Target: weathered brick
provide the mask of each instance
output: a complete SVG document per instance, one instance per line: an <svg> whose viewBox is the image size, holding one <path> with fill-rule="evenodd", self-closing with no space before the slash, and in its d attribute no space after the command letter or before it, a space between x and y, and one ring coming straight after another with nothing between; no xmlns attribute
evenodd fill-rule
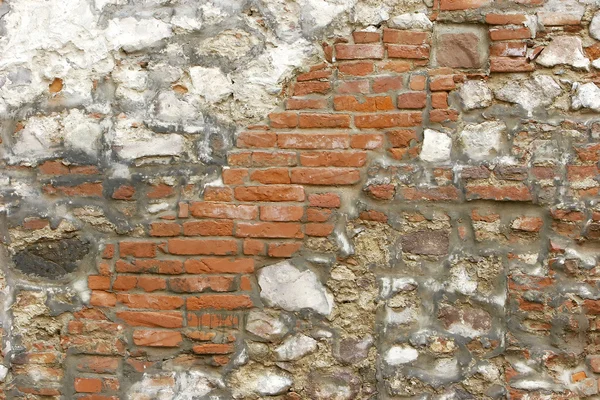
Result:
<svg viewBox="0 0 600 400"><path fill-rule="evenodd" d="M249 219L247 220L255 219L258 215L258 207L253 205L239 205L199 202L194 202L190 204L190 211L193 216L199 218L235 219Z"/></svg>
<svg viewBox="0 0 600 400"><path fill-rule="evenodd" d="M220 239L170 239L168 242L168 249L171 254L180 255L223 255L236 254L238 247L236 240Z"/></svg>
<svg viewBox="0 0 600 400"><path fill-rule="evenodd" d="M236 199L242 201L257 202L262 202L303 201L305 197L303 186L291 185L269 185L267 186L241 186L235 188L234 193Z"/></svg>
<svg viewBox="0 0 600 400"><path fill-rule="evenodd" d="M221 273L252 273L254 270L254 260L250 258L227 258L205 257L207 258L195 259L187 259L184 264L185 271L190 274Z"/></svg>
<svg viewBox="0 0 600 400"><path fill-rule="evenodd" d="M357 128L384 128L417 126L421 124L422 120L422 113L384 113L372 115L355 115L355 124Z"/></svg>
<svg viewBox="0 0 600 400"><path fill-rule="evenodd" d="M324 134L303 133L301 134L288 133L278 134L277 140L279 148L296 149L341 149L348 148L350 140L349 134L338 133Z"/></svg>
<svg viewBox="0 0 600 400"><path fill-rule="evenodd" d="M187 298L187 308L190 310L202 310L206 309L225 310L245 309L253 307L253 301L248 295L228 295L222 294L220 295L204 295L196 297L191 297Z"/></svg>
<svg viewBox="0 0 600 400"><path fill-rule="evenodd" d="M250 222L241 222L237 224L235 235L239 237L273 238L302 238L303 236L301 224L292 222L258 222L254 223Z"/></svg>
<svg viewBox="0 0 600 400"><path fill-rule="evenodd" d="M300 114L299 125L300 128L318 128L322 129L327 128L349 128L350 122L350 116L346 114Z"/></svg>
<svg viewBox="0 0 600 400"><path fill-rule="evenodd" d="M384 49L382 45L362 44L351 45L349 44L337 44L335 46L336 58L340 60L355 59L380 59L384 57Z"/></svg>
<svg viewBox="0 0 600 400"><path fill-rule="evenodd" d="M415 45L402 45L388 44L387 47L388 57L392 58L415 59L429 59L430 50L429 46L425 45L413 46Z"/></svg>
<svg viewBox="0 0 600 400"><path fill-rule="evenodd" d="M279 222L294 221L300 221L304 214L304 208L300 206L275 206L270 205L266 206L260 206L260 219L264 221L275 221Z"/></svg>
<svg viewBox="0 0 600 400"><path fill-rule="evenodd" d="M427 94L424 92L410 92L408 93L403 93L398 96L397 101L397 105L399 109L420 109L425 108L427 101Z"/></svg>
<svg viewBox="0 0 600 400"><path fill-rule="evenodd" d="M349 95L340 95L334 97L334 109L338 111L347 111L370 112L393 110L394 106L391 96L368 96L361 98Z"/></svg>
<svg viewBox="0 0 600 400"><path fill-rule="evenodd" d="M336 167L360 167L366 164L367 157L367 153L363 151L315 151L311 152L303 152L300 156L300 163L302 166L313 167L325 167L329 166Z"/></svg>
<svg viewBox="0 0 600 400"><path fill-rule="evenodd" d="M360 171L356 169L344 168L296 168L291 171L291 178L293 183L312 185L349 185L357 183L360 179Z"/></svg>
<svg viewBox="0 0 600 400"><path fill-rule="evenodd" d="M133 343L138 346L159 347L177 347L182 343L183 339L180 332L174 331L146 330L135 330L133 334Z"/></svg>
<svg viewBox="0 0 600 400"><path fill-rule="evenodd" d="M183 327L183 314L178 311L164 311L160 312L152 311L119 311L116 315L118 319L122 320L130 326L141 327L173 328L179 328Z"/></svg>

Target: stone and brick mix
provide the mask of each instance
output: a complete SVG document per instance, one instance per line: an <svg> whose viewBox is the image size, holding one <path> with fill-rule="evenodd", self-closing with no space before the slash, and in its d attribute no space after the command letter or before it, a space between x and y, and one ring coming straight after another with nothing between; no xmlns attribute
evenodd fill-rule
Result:
<svg viewBox="0 0 600 400"><path fill-rule="evenodd" d="M23 36L36 0L0 2L6 13L0 44L5 52L23 49L21 57L0 56L0 111L2 118L0 190L2 341L0 399L161 400L223 399L340 400L363 399L600 399L600 86L600 6L585 0L498 0L360 1L346 9L337 2L213 2L192 5L148 4L70 0L67 21L84 21L92 40L72 22L62 29L68 40L57 40L49 27L46 45L31 45ZM37 4L42 21L63 21L58 7L55 14Z"/></svg>

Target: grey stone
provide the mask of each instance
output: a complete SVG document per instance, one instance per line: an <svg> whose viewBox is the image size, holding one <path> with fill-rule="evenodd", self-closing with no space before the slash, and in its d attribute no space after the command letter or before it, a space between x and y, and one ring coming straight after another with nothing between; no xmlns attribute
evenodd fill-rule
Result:
<svg viewBox="0 0 600 400"><path fill-rule="evenodd" d="M16 268L25 274L45 278L51 280L59 279L72 272L78 268L80 261L90 252L90 242L77 238L70 238L61 240L44 241L33 244L20 251L13 256L13 261Z"/></svg>
<svg viewBox="0 0 600 400"><path fill-rule="evenodd" d="M600 40L600 11L599 11L594 14L594 15L589 26L589 32L591 37L597 40Z"/></svg>
<svg viewBox="0 0 600 400"><path fill-rule="evenodd" d="M361 381L359 377L353 374L344 371L329 373L322 371L313 371L309 377L309 385L308 389L311 400L347 400L356 399Z"/></svg>
<svg viewBox="0 0 600 400"><path fill-rule="evenodd" d="M346 338L340 339L334 351L334 354L337 359L348 364L354 364L364 360L368 357L369 350L372 346L374 341L372 335L368 335L363 338Z"/></svg>
<svg viewBox="0 0 600 400"><path fill-rule="evenodd" d="M491 106L493 97L492 92L484 81L476 80L469 80L462 85L459 90L459 95L461 98L465 110L479 109Z"/></svg>
<svg viewBox="0 0 600 400"><path fill-rule="evenodd" d="M482 336L490 331L492 324L491 316L486 311L469 306L457 307L449 305L441 305L438 317L443 323L446 329L450 332L454 334L469 338L474 338Z"/></svg>
<svg viewBox="0 0 600 400"><path fill-rule="evenodd" d="M247 317L246 330L251 333L263 339L270 341L275 341L284 337L289 330L283 320L279 316L275 317L270 313L254 310L249 313Z"/></svg>
<svg viewBox="0 0 600 400"><path fill-rule="evenodd" d="M561 88L552 77L545 75L539 75L527 80L512 80L499 89L494 91L495 97L500 100L518 104L527 111L530 117L533 111L537 108L551 105L556 97L563 93Z"/></svg>
<svg viewBox="0 0 600 400"><path fill-rule="evenodd" d="M317 349L317 341L312 338L302 334L288 337L282 344L275 349L275 353L278 361L292 361L297 360L314 351Z"/></svg>
<svg viewBox="0 0 600 400"><path fill-rule="evenodd" d="M503 122L495 121L490 121L479 124L470 124L465 126L461 132L460 136L463 146L465 152L470 159L476 160L480 160L492 157L497 156L500 151L506 127Z"/></svg>
<svg viewBox="0 0 600 400"><path fill-rule="evenodd" d="M572 108L576 110L583 108L590 109L595 111L600 112L600 89L594 82L590 82L582 85L578 85L575 93L572 98Z"/></svg>
<svg viewBox="0 0 600 400"><path fill-rule="evenodd" d="M401 239L402 247L403 251L414 254L425 255L444 255L448 253L449 243L449 237L447 232L439 230L435 231L419 231L403 235Z"/></svg>
<svg viewBox="0 0 600 400"><path fill-rule="evenodd" d="M445 133L429 129L425 129L422 147L419 157L424 161L435 163L449 162L452 148L452 139Z"/></svg>
<svg viewBox="0 0 600 400"><path fill-rule="evenodd" d="M536 59L536 62L541 65L548 67L552 67L558 65L569 65L575 68L588 69L590 65L590 61L584 54L582 46L582 42L579 37L571 36L560 36L554 38L550 44L546 47Z"/></svg>
<svg viewBox="0 0 600 400"><path fill-rule="evenodd" d="M258 274L258 282L261 289L261 298L271 305L283 308L288 311L299 311L303 309L310 309L320 314L327 316L331 314L334 303L333 297L319 280L316 274L309 269L302 271L293 265L288 261L284 261L279 263L262 268Z"/></svg>

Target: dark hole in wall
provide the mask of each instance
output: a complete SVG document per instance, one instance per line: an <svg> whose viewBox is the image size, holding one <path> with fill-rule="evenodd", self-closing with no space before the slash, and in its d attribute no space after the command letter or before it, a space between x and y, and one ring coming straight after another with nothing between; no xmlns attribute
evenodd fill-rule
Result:
<svg viewBox="0 0 600 400"><path fill-rule="evenodd" d="M51 280L57 280L74 271L78 268L80 262L90 251L90 242L77 237L58 240L50 240L38 242L27 247L13 256L13 260L15 268L27 275L40 277Z"/></svg>

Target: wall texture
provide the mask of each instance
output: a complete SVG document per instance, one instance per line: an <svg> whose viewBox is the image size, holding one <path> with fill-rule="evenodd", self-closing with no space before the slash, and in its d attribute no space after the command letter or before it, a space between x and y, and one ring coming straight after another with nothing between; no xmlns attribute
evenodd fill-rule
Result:
<svg viewBox="0 0 600 400"><path fill-rule="evenodd" d="M600 3L589 0L0 0L0 239L0 316L1 326L0 399L169 400L279 399L283 400L418 399L599 399L600 357L600 204L600 60Z"/></svg>

